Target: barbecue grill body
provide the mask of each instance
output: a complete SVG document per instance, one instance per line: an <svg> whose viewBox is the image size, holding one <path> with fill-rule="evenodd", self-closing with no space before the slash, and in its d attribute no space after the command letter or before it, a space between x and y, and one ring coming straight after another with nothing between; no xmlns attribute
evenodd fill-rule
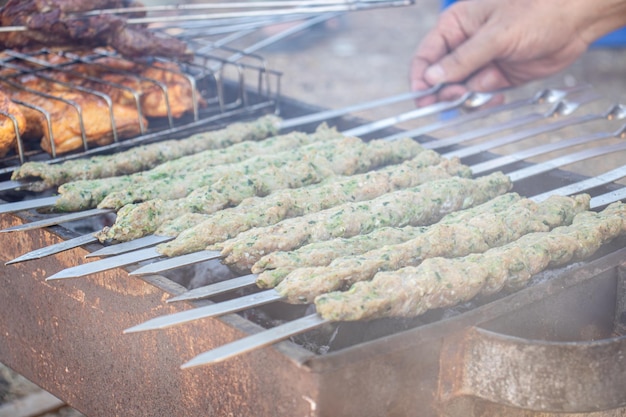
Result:
<svg viewBox="0 0 626 417"><path fill-rule="evenodd" d="M92 245L36 261L4 267L0 295L0 360L88 416L311 416L336 417L347 416L437 416L536 415L517 407L507 398L485 399L480 390L472 391L471 380L458 373L471 366L457 352L478 327L523 338L585 343L589 340L610 337L619 308L615 296L619 281L618 266L625 254L623 248L562 277L502 298L460 315L318 356L288 341L214 365L181 371L179 365L198 354L261 329L238 315L199 321L163 331L124 335L122 330L151 318L191 308L190 304L165 304L169 295L184 292L184 288L162 277L132 278L122 268L76 280L46 283L44 278L81 260L99 245ZM4 263L28 251L72 237L71 232L59 227L12 235L13 244L0 247L0 258ZM621 408L626 400L623 387L607 386L580 400L585 406L600 398L597 410ZM621 362L612 357L598 359L614 361L616 373L626 374L624 340L615 338L615 346L623 351ZM30 221L27 216L4 215L0 219L0 229ZM355 324L344 330L350 338L372 328L369 324ZM612 391L614 399L598 396L601 391ZM497 373L487 369L482 375L487 378ZM560 411L571 411L563 403Z"/></svg>

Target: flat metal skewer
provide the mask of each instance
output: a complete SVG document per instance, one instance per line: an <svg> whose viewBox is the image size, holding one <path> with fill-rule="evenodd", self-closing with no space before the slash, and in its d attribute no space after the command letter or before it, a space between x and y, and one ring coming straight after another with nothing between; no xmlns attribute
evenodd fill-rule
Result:
<svg viewBox="0 0 626 417"><path fill-rule="evenodd" d="M153 248L148 248L118 256L114 258L107 258L92 262L65 269L51 276L46 278L46 281L84 277L85 276L105 271L119 267L126 266L143 261L160 257L162 255Z"/></svg>
<svg viewBox="0 0 626 417"><path fill-rule="evenodd" d="M548 198L552 195L569 195L578 193L597 187L611 183L624 177L626 177L626 165L625 165L589 179L555 189L548 193L543 193L532 197L537 201L542 201ZM591 208L597 208L599 203L603 199L598 199L592 204L590 203ZM603 197L604 200L609 197Z"/></svg>
<svg viewBox="0 0 626 417"><path fill-rule="evenodd" d="M55 204L59 197L54 195L53 197L39 198L38 199L26 200L12 203L0 204L0 214L10 213L27 210L34 209L44 208L52 206Z"/></svg>
<svg viewBox="0 0 626 417"><path fill-rule="evenodd" d="M506 121L498 124L494 124L469 131L444 139L424 143L423 146L428 149L436 150L463 143L500 132L531 124L555 116L562 116L570 114L582 105L600 98L598 94L592 90L583 93L577 101L569 101L565 98L559 101L550 109L546 112L542 113L538 112L529 114Z"/></svg>
<svg viewBox="0 0 626 417"><path fill-rule="evenodd" d="M82 12L80 16L88 16L108 14L121 14L142 13L191 11L217 9L255 9L283 7L307 7L316 6L339 5L349 3L345 0L313 0L309 1L299 0L281 0L279 1L230 2L199 3L187 4L153 5L147 6L134 6L122 8L113 8ZM389 0L370 1L357 1L363 3L389 3Z"/></svg>
<svg viewBox="0 0 626 417"><path fill-rule="evenodd" d="M543 103L555 103L562 100L571 93L582 91L592 87L589 85L582 85L571 88L559 89L546 89L539 92L533 97L521 99L515 101L462 114L456 116L448 119L442 120L410 130L402 132L383 138L386 140L393 140L405 137L410 137L414 138L431 133L435 131L467 123L492 116L496 114L521 108L521 107ZM433 144L440 142L436 141Z"/></svg>
<svg viewBox="0 0 626 417"><path fill-rule="evenodd" d="M391 0L378 2L366 1L346 2L334 3L327 5L307 6L299 6L288 8L261 10L252 10L232 12L210 13L196 13L172 16L153 16L133 18L126 19L126 23L133 25L137 24L172 23L203 20L238 18L244 17L253 18L271 16L302 15L304 16L314 14L333 12L345 12L396 6L406 6L413 4L414 0ZM5 32L18 32L30 30L25 26L16 25L10 26L0 27L0 33Z"/></svg>
<svg viewBox="0 0 626 417"><path fill-rule="evenodd" d="M288 338L322 326L331 322L324 319L318 314L312 314L243 338L198 355L181 366L181 370L199 366L217 363L236 356L277 343Z"/></svg>
<svg viewBox="0 0 626 417"><path fill-rule="evenodd" d="M436 114L463 106L471 108L482 106L493 98L493 94L481 93L476 93L470 92L455 100L435 103L431 105L415 109L400 115L393 116L385 119L367 124L341 132L347 136L359 136L371 133L397 124L405 121Z"/></svg>
<svg viewBox="0 0 626 417"><path fill-rule="evenodd" d="M249 295L232 300L193 309L155 318L133 327L124 330L124 333L131 333L152 330L164 329L172 326L189 322L205 318L215 317L236 312L281 300L283 297L274 290L268 290L261 292Z"/></svg>
<svg viewBox="0 0 626 417"><path fill-rule="evenodd" d="M520 162L529 158L545 154L570 147L594 142L615 137L619 137L624 128L616 132L605 132L595 133L575 138L563 140L522 150L515 153L499 157L471 166L472 173L476 175L491 171L516 162Z"/></svg>
<svg viewBox="0 0 626 417"><path fill-rule="evenodd" d="M216 251L204 250L170 258L143 266L130 273L130 275L135 276L151 275L160 273L179 268L182 266L187 266L198 263L216 259L215 252Z"/></svg>
<svg viewBox="0 0 626 417"><path fill-rule="evenodd" d="M250 274L215 283L188 291L178 296L167 299L166 302L173 302L197 300L203 299L235 290L250 286L255 284L257 276L256 274Z"/></svg>
<svg viewBox="0 0 626 417"><path fill-rule="evenodd" d="M626 199L626 187L625 187L618 190L609 192L595 197L591 198L590 204L592 208L599 208L617 201Z"/></svg>
<svg viewBox="0 0 626 417"><path fill-rule="evenodd" d="M64 251L73 249L87 244L94 243L98 241L93 235L87 234L39 249L34 250L5 263L5 265L9 265L32 260L39 259L59 253Z"/></svg>
<svg viewBox="0 0 626 417"><path fill-rule="evenodd" d="M513 182L528 178L573 163L610 153L626 150L626 143L623 142L610 145L603 146L584 150L567 155L562 156L555 159L524 168L507 174ZM547 192L540 195L546 195L550 192Z"/></svg>
<svg viewBox="0 0 626 417"><path fill-rule="evenodd" d="M106 214L112 213L115 211L111 209L94 209L51 217L44 219L11 227L5 229L1 229L0 233L16 232L32 230L36 229L65 223Z"/></svg>
<svg viewBox="0 0 626 417"><path fill-rule="evenodd" d="M24 182L10 180L6 181L0 182L0 192L13 190L18 189L26 184L22 183Z"/></svg>
<svg viewBox="0 0 626 417"><path fill-rule="evenodd" d="M448 158L457 157L462 158L478 154L484 151L508 144L514 143L528 138L578 124L581 124L596 120L602 119L608 117L604 114L586 114L586 115L558 120L554 122L533 127L525 130L512 133L503 137L496 138L485 142L444 153L443 156ZM565 116L569 115L577 109L582 103L578 102L574 103L566 103L562 101L555 106L554 111L551 111L545 118L557 115L560 116Z"/></svg>
<svg viewBox="0 0 626 417"><path fill-rule="evenodd" d="M144 248L145 248L169 241L173 239L173 237L151 235L129 241L108 246L86 255L86 258L114 256Z"/></svg>

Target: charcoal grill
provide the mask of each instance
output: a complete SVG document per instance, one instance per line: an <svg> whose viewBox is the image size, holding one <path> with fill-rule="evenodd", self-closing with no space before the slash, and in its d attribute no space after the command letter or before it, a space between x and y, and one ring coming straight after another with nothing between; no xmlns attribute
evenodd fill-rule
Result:
<svg viewBox="0 0 626 417"><path fill-rule="evenodd" d="M0 312L0 360L88 416L193 416L197 415L268 416L536 416L560 415L617 416L626 413L625 350L626 305L623 263L626 239L620 239L603 248L593 259L542 274L525 290L485 298L457 308L433 311L412 319L326 325L284 341L213 364L181 370L179 366L198 355L294 321L312 312L307 307L270 304L214 319L199 320L159 331L127 334L121 332L153 318L205 306L234 297L229 294L179 303L166 303L173 297L188 294L187 283L179 277L181 270L130 277L144 262L95 274L76 280L45 282L46 277L82 262L102 246L93 242L39 259L1 267ZM197 50L207 52L207 62L219 62L225 73L211 78L216 93L210 127L275 109L277 97L241 81L242 67L254 74L244 79L265 79L266 69L250 50L235 50L212 40ZM569 115L550 105L505 123L507 128L477 111L436 124L457 127L455 138L471 121L483 127L481 135L512 137L510 129L526 131L533 122L543 126L593 114L602 116L594 133L566 132L565 139L574 141L582 135L598 141L622 135L621 122L605 121L612 115L607 106L591 111L584 99L582 108ZM90 225L70 223L0 236L7 244L0 246L0 258L4 263L35 249L69 241L90 231ZM576 170L553 169L516 182L515 190L526 196L572 184L566 192L576 192L574 185L589 178ZM167 121L162 130L107 147L83 150L70 158L120 150L138 143L205 129L189 121L175 130ZM29 224L50 217L31 210L0 214L0 229ZM321 110L281 96L280 113L287 120ZM506 151L507 172L541 165L530 161L533 151ZM484 148L463 160L489 173L489 163L498 158ZM597 181L590 191L594 196L625 190L611 178ZM392 137L399 133L392 123L416 117L411 113L377 125L384 129L366 137ZM328 119L343 132L362 125L364 121L350 115ZM465 152L471 147L452 143L442 152ZM431 122L412 133L438 135ZM235 64L228 57L245 55L253 63ZM14 168L18 158L2 161L5 174ZM446 141L419 136L427 147ZM191 37L207 33L206 28L188 28ZM24 198L24 192L4 194L12 200ZM214 33L221 34L231 30L215 24ZM300 126L311 131L317 122ZM541 95L524 100L542 102ZM46 156L25 154L27 160ZM239 38L240 31L224 39ZM239 20L237 30L248 24Z"/></svg>
<svg viewBox="0 0 626 417"><path fill-rule="evenodd" d="M154 332L122 334L123 330L153 318L212 304L229 296L183 303L165 303L170 296L184 294L188 289L169 274L129 277L141 264L101 272L83 279L47 283L43 278L84 261L85 256L102 247L92 243L37 260L4 267L0 299L0 330L5 342L0 347L0 360L87 415L208 415L414 416L564 415L587 412L591 415L620 415L626 406L626 358L624 282L624 238L607 245L591 260L540 275L531 286L514 294L502 294L457 308L430 312L415 319L347 323L319 328L303 335L211 365L180 370L181 364L199 354L251 335L263 333L265 328L309 314L305 307L275 304ZM71 239L79 234L69 226L57 226L9 235L11 244L0 247L1 260L7 262L29 251ZM517 183L515 191L528 196L587 179L578 173L554 169ZM0 229L28 223L43 217L32 210L1 215ZM288 119L320 110L285 97L281 102L282 116ZM363 124L362 120L348 116L332 120L342 131ZM592 189L594 196L623 189L611 182ZM495 159L492 153L481 151L470 158L476 163ZM535 164L520 160L506 169L532 168ZM396 134L397 130L387 128L375 134L379 137ZM455 151L469 148L456 145Z"/></svg>

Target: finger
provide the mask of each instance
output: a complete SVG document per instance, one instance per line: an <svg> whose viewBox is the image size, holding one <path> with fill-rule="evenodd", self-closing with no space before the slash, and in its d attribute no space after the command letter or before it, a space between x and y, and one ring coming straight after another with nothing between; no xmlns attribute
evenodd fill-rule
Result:
<svg viewBox="0 0 626 417"><path fill-rule="evenodd" d="M459 46L425 71L424 78L427 82L432 84L462 82L487 65L499 56L499 44L496 37L489 31L484 30L477 33Z"/></svg>
<svg viewBox="0 0 626 417"><path fill-rule="evenodd" d="M434 103L438 101L453 101L459 98L464 95L468 91L466 87L459 84L445 86L437 95L430 96L416 100L416 104L420 107L426 106Z"/></svg>
<svg viewBox="0 0 626 417"><path fill-rule="evenodd" d="M490 64L470 77L465 84L471 91L486 92L490 92L510 87L513 85L503 72L494 64Z"/></svg>
<svg viewBox="0 0 626 417"><path fill-rule="evenodd" d="M411 90L414 91L424 90L431 87L426 81L423 77L425 71L430 65L430 63L423 59L416 56L414 56L412 60L410 72L410 82Z"/></svg>
<svg viewBox="0 0 626 417"><path fill-rule="evenodd" d="M468 88L466 86L459 84L456 84L447 86L440 91L439 96L439 101L453 101L461 97L468 92Z"/></svg>
<svg viewBox="0 0 626 417"><path fill-rule="evenodd" d="M453 5L444 11L438 19L435 28L428 32L421 41L414 55L431 65L439 61L451 51L455 49L469 38L475 29L466 27L469 16L474 15L467 9L470 9L467 2L460 2ZM472 16L469 20L474 20ZM470 26L474 25L473 21Z"/></svg>
<svg viewBox="0 0 626 417"><path fill-rule="evenodd" d="M465 2L455 4L443 12L437 21L435 28L428 32L420 42L414 54L411 64L410 76L411 86L413 90L417 90L427 88L437 83L429 83L424 77L425 71L433 64L440 60L459 45L466 41L468 34L468 29L463 27L464 19L461 17L467 14Z"/></svg>

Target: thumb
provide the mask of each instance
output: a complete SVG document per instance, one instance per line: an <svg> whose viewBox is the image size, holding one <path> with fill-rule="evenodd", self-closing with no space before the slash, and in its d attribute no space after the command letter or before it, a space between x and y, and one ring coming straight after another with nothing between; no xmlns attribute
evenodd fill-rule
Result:
<svg viewBox="0 0 626 417"><path fill-rule="evenodd" d="M498 54L496 46L497 38L489 33L483 31L476 34L460 45L428 68L426 70L424 74L424 79L433 85L443 83L457 83L462 82L497 58Z"/></svg>

